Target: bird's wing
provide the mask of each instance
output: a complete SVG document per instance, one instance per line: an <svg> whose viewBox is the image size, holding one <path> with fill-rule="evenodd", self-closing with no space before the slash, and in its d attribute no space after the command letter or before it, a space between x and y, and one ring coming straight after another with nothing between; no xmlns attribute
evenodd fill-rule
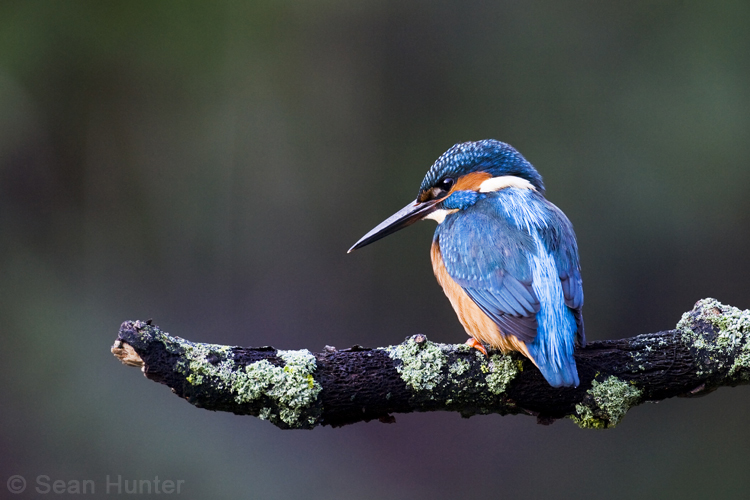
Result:
<svg viewBox="0 0 750 500"><path fill-rule="evenodd" d="M439 225L435 237L438 241L442 258L447 272L478 306L486 314L498 325L504 334L511 334L525 342L533 342L537 328L536 314L540 308L540 303L532 287L532 270L527 256L536 252L535 244L530 234L517 228L491 204L480 202L458 214L446 217L445 221Z"/></svg>
<svg viewBox="0 0 750 500"><path fill-rule="evenodd" d="M549 211L549 217L552 222L540 231L543 242L554 259L562 287L566 306L572 310L578 327L577 338L580 345L585 346L586 342L582 312L583 301L584 297L576 239L570 222L563 212L551 203L547 202L547 207Z"/></svg>

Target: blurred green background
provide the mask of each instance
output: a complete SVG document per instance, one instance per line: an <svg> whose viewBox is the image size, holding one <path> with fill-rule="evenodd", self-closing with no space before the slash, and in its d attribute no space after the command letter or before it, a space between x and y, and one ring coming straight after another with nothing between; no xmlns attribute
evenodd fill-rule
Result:
<svg viewBox="0 0 750 500"><path fill-rule="evenodd" d="M0 481L19 473L30 483L22 497L34 497L35 476L94 481L102 497L106 478L186 480L181 498L337 499L492 498L747 498L750 394L747 388L722 389L701 400L676 399L635 408L616 430L583 432L567 419L545 428L528 417L479 416L466 420L455 414L397 414L397 424L364 423L339 429L282 432L263 420L198 410L114 359L109 351L122 320L151 318L167 332L197 341L320 351L324 345L389 345L421 331L437 342L462 342L466 337L432 274L428 251L434 224L425 222L348 256L344 251L377 223L413 199L426 169L455 142L495 137L515 145L544 175L549 199L566 211L577 231L585 282L587 331L590 341L671 329L696 300L709 296L742 308L750 308L750 5L746 2L478 2L321 1L317 2L79 2L4 1L0 6L0 395Z"/></svg>

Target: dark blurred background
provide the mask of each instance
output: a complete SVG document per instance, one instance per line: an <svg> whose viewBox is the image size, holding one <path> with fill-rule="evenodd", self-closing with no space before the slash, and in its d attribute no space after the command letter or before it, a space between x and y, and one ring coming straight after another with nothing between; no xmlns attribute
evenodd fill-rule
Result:
<svg viewBox="0 0 750 500"><path fill-rule="evenodd" d="M549 199L565 211L577 230L585 285L587 334L592 341L671 329L696 300L709 296L744 309L750 307L750 5L746 2L435 2L323 1L317 2L80 2L5 1L0 6L0 401L0 490L11 474L25 475L31 498L37 475L66 480L93 479L101 497L107 477L186 480L181 498L551 498L747 498L750 454L749 389L722 389L701 400L678 399L635 408L614 431L583 431L565 419L545 428L529 417L480 416L465 420L454 414L399 414L395 425L371 423L309 431L282 431L258 419L200 411L118 361L108 352L122 320L151 318L170 333L198 341L292 349L394 344L419 331L440 342L463 342L465 335L432 274L428 251L434 224L427 221L351 255L345 250L374 225L413 199L429 164L455 142L495 137L515 145L544 175Z"/></svg>

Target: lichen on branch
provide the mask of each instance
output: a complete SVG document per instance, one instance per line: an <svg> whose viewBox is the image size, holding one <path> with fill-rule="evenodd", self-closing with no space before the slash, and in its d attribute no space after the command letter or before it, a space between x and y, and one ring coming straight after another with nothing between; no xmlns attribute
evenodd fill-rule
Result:
<svg viewBox="0 0 750 500"><path fill-rule="evenodd" d="M488 357L464 344L453 345L430 342L424 335L413 335L398 345L371 349L358 347L340 350L328 347L318 354L303 350L282 351L269 347L253 348L197 343L166 334L150 322L130 321L123 323L112 352L129 366L141 366L146 377L169 386L176 394L200 408L257 416L283 428L311 428L321 425L337 426L376 419L392 423L392 414L417 411L456 411L465 417L487 413L532 415L545 425L566 416L583 428L611 428L620 423L629 409L646 401L656 401L675 396L705 395L720 386L750 383L750 313L705 298L681 319L676 329L619 340L593 342L575 353L581 384L576 388L551 388L530 361L516 353L506 354L491 350Z"/></svg>
<svg viewBox="0 0 750 500"><path fill-rule="evenodd" d="M711 374L739 382L750 382L750 310L741 310L735 307L724 305L714 299L709 298L699 302L700 306L684 314L676 327L682 333L683 341L690 346L698 365L697 373L702 376ZM709 336L701 329L695 329L695 325L707 324L712 326L714 331Z"/></svg>
<svg viewBox="0 0 750 500"><path fill-rule="evenodd" d="M569 417L582 428L596 428L601 429L615 426L622 420L629 409L639 403L642 393L634 384L630 384L614 376L610 376L602 382L592 380L592 386L587 392L581 403L576 404L576 414Z"/></svg>

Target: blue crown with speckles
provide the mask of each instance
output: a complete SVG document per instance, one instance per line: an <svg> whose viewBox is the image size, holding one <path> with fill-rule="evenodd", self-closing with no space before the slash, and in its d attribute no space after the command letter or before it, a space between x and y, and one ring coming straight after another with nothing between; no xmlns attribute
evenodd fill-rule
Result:
<svg viewBox="0 0 750 500"><path fill-rule="evenodd" d="M435 185L438 181L446 177L451 177L455 179L472 172L488 172L494 177L509 175L519 177L529 181L540 193L544 194L544 184L541 176L531 164L514 148L508 144L494 139L487 139L482 141L457 143L439 157L430 168L420 186L420 192L424 191Z"/></svg>

